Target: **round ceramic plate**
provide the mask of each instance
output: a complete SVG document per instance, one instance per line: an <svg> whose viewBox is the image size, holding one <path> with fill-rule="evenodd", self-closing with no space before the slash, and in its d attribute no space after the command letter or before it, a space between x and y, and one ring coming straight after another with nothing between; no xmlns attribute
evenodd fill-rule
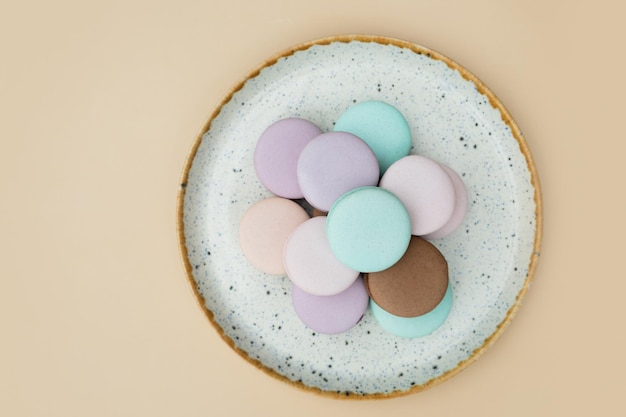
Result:
<svg viewBox="0 0 626 417"><path fill-rule="evenodd" d="M368 36L339 36L301 44L270 59L232 89L210 116L195 143L185 167L179 195L178 221L180 244L189 279L208 318L226 342L245 359L271 375L302 388L329 395L353 398L387 397L419 391L451 377L479 356L500 335L515 313L529 285L539 254L541 235L541 202L538 178L526 142L508 112L484 84L457 63L429 49L400 40ZM256 270L244 257L238 244L238 226L243 214L252 204L271 195L259 182L253 168L253 153L257 139L270 124L285 117L300 117L312 121L324 131L330 131L338 117L353 104L368 100L381 100L398 108L409 122L413 139L411 153L424 155L449 166L461 175L468 190L469 207L464 223L451 235L433 242L446 257L454 296L452 309L445 323L429 336L413 339L398 338L382 330L368 310L357 326L340 335L320 335L299 322L291 303L291 284L287 276L270 276Z"/></svg>

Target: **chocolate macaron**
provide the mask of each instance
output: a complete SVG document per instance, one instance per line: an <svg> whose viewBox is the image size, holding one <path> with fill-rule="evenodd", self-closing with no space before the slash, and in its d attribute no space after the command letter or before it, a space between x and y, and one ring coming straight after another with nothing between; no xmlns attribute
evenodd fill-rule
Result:
<svg viewBox="0 0 626 417"><path fill-rule="evenodd" d="M407 250L399 261L387 269L367 274L364 277L366 288L373 301L384 310L396 316L409 318L423 315L433 310L442 300L448 288L448 265L444 257L436 247L427 241L417 236L412 236Z"/></svg>

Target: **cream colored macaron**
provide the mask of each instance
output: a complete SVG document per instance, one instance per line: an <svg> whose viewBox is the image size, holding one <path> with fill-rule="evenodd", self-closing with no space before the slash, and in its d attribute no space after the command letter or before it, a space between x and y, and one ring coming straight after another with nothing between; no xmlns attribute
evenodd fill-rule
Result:
<svg viewBox="0 0 626 417"><path fill-rule="evenodd" d="M240 223L239 230L239 241L242 251L251 264L260 270L269 274L281 275L286 273L283 261L283 250L288 237L297 226L310 218L303 208L291 200L278 197L272 197L257 202L246 211Z"/></svg>

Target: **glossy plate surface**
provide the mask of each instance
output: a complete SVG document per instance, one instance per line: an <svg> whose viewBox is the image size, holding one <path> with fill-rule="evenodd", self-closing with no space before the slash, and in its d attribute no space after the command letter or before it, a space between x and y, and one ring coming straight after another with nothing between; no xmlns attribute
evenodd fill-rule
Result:
<svg viewBox="0 0 626 417"><path fill-rule="evenodd" d="M481 354L495 340L513 317L530 283L540 251L541 235L541 198L538 178L525 139L503 105L479 80L455 62L427 48L399 40L367 36L337 36L300 45L275 56L231 90L210 117L194 145L184 170L179 197L178 225L182 255L190 281L207 316L227 343L240 355L272 376L319 393L350 398L394 396L419 391L454 375ZM448 319L431 335L416 339L402 339L384 332L368 310L359 324L348 332L332 336L317 334L299 322L291 303L291 283L287 277L263 275L246 261L238 245L238 225L243 214L252 204L271 195L256 178L252 162L255 143L266 127L284 117L308 118L324 131L331 131L335 120L352 104L367 100L382 100L400 109L410 124L413 141L411 152L432 158L459 172L468 190L469 208L464 223L450 236L432 241L448 260L454 302Z"/></svg>

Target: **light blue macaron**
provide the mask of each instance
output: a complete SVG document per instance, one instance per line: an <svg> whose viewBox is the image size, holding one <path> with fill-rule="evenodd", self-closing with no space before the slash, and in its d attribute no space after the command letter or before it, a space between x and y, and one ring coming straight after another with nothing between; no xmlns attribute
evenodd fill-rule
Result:
<svg viewBox="0 0 626 417"><path fill-rule="evenodd" d="M442 300L434 309L427 313L420 316L410 318L400 317L392 314L384 310L370 299L370 307L373 315L382 328L388 332L400 337L411 338L423 337L433 332L441 326L445 321L451 309L453 297L452 287L450 283Z"/></svg>
<svg viewBox="0 0 626 417"><path fill-rule="evenodd" d="M367 143L373 151L378 161L381 175L396 161L409 154L412 141L409 124L399 110L390 104L380 101L366 101L354 105L341 115L335 124L334 130L352 133Z"/></svg>
<svg viewBox="0 0 626 417"><path fill-rule="evenodd" d="M336 257L348 267L361 272L377 272L388 268L394 264L403 256L407 249L411 238L411 225L409 215L404 205L394 194L382 188L371 186L367 186L354 189L341 196L331 208L328 214L326 227L327 237L331 250Z"/></svg>

